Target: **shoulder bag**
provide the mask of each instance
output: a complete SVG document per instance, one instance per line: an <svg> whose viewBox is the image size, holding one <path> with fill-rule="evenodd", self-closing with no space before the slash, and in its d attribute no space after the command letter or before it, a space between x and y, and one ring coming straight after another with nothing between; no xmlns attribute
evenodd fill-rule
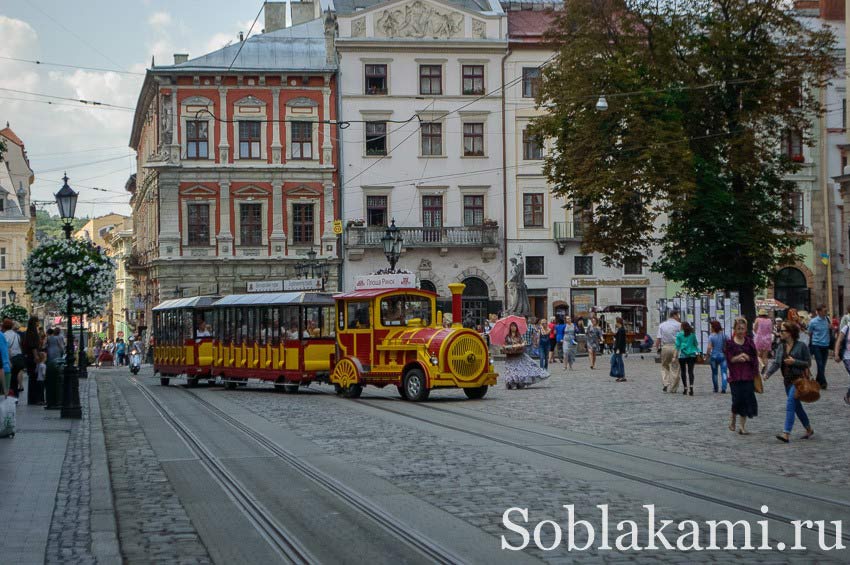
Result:
<svg viewBox="0 0 850 565"><path fill-rule="evenodd" d="M810 370L807 367L800 378L794 381L795 391L795 398L803 402L809 403L817 401L820 397L820 386L816 380L812 379Z"/></svg>

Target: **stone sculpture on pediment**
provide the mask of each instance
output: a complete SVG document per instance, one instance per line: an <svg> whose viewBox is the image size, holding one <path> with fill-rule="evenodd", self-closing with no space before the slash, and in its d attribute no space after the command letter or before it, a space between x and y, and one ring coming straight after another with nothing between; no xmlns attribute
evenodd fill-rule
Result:
<svg viewBox="0 0 850 565"><path fill-rule="evenodd" d="M160 138L162 143L167 144L171 144L172 136L173 119L171 105L171 101L172 99L170 94L164 94L161 99L160 111L161 119L161 134Z"/></svg>
<svg viewBox="0 0 850 565"><path fill-rule="evenodd" d="M486 23L480 20L473 19L472 24L472 34L474 38L486 39Z"/></svg>
<svg viewBox="0 0 850 565"><path fill-rule="evenodd" d="M463 25L464 17L461 13L441 10L420 0L416 0L404 5L403 9L399 7L384 10L378 15L375 33L378 37L418 38L448 38L461 37L463 33Z"/></svg>
<svg viewBox="0 0 850 565"><path fill-rule="evenodd" d="M360 18L356 19L352 22L352 28L351 37L365 37L366 33L366 25L365 16Z"/></svg>

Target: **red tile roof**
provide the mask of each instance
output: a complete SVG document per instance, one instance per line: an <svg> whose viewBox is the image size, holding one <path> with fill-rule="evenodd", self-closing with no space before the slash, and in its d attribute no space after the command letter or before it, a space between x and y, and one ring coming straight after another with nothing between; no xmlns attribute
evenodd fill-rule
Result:
<svg viewBox="0 0 850 565"><path fill-rule="evenodd" d="M24 147L24 143L8 126L0 131L0 135L5 137L12 142L20 146L20 147Z"/></svg>
<svg viewBox="0 0 850 565"><path fill-rule="evenodd" d="M509 40L537 39L542 37L555 20L555 13L551 10L525 10L521 11L507 11Z"/></svg>

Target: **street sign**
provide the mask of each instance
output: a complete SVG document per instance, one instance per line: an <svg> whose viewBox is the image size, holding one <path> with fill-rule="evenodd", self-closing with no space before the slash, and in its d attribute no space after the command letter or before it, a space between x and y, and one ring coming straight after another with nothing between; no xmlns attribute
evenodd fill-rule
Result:
<svg viewBox="0 0 850 565"><path fill-rule="evenodd" d="M343 222L340 220L334 220L333 225L333 233L337 235L341 235L343 232Z"/></svg>

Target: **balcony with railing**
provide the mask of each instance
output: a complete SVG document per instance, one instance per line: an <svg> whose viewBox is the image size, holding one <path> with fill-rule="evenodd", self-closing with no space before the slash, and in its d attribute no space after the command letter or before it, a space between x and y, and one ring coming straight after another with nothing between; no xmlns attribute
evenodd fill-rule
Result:
<svg viewBox="0 0 850 565"><path fill-rule="evenodd" d="M486 226L440 227L403 227L399 228L402 235L404 248L433 248L444 250L451 248L477 248L482 250L482 254L494 254L499 245L499 226L488 225ZM382 239L387 229L383 227L369 227L352 225L348 227L347 232L346 244L348 249L361 252L366 249L373 248L382 248Z"/></svg>
<svg viewBox="0 0 850 565"><path fill-rule="evenodd" d="M125 261L125 267L128 272L143 271L147 268L145 259L142 254L137 252L133 252L126 256Z"/></svg>
<svg viewBox="0 0 850 565"><path fill-rule="evenodd" d="M553 229L553 238L558 248L559 255L565 252L567 243L572 242L577 242L581 240L583 236L583 229L584 225L580 222L554 222Z"/></svg>

